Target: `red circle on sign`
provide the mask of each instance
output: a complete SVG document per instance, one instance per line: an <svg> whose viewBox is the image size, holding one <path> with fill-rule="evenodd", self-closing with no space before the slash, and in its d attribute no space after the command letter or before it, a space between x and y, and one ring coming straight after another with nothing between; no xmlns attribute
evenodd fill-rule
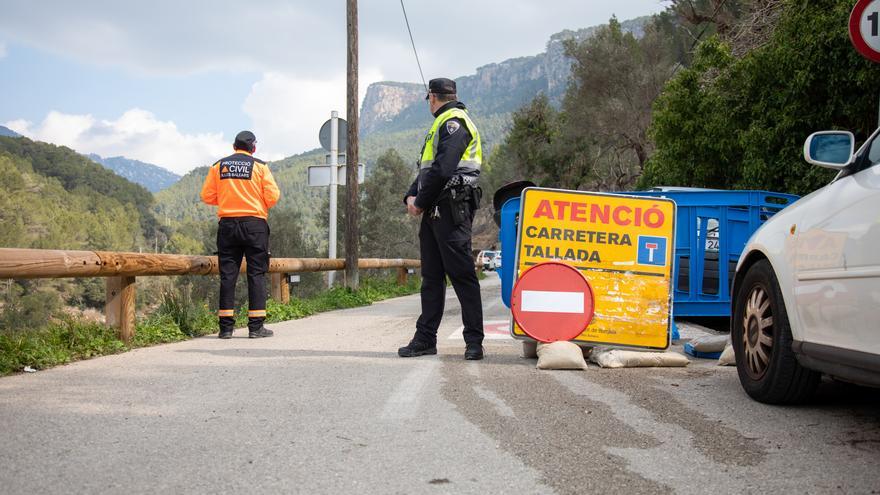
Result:
<svg viewBox="0 0 880 495"><path fill-rule="evenodd" d="M862 35L860 27L862 16L867 8L874 0L859 0L851 13L849 21L849 34L852 43L860 54L871 61L880 63L880 52L869 46Z"/></svg>
<svg viewBox="0 0 880 495"><path fill-rule="evenodd" d="M534 266L523 273L514 286L511 298L511 309L515 322L529 337L542 342L567 341L573 339L582 333L592 320L594 309L592 288L584 276L575 268L562 262L546 262Z"/></svg>

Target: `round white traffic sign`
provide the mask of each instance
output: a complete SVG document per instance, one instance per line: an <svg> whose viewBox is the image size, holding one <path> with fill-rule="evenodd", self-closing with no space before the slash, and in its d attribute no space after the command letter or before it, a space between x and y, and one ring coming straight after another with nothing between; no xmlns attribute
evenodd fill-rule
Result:
<svg viewBox="0 0 880 495"><path fill-rule="evenodd" d="M859 0L854 7L849 20L849 32L851 40L857 51L865 57L875 62L880 62L880 0Z"/></svg>

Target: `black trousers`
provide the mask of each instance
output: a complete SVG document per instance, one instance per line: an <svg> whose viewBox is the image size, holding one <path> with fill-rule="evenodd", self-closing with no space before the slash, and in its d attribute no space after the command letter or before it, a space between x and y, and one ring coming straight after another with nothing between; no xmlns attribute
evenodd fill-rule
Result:
<svg viewBox="0 0 880 495"><path fill-rule="evenodd" d="M246 257L249 305L248 318L248 327L252 330L259 330L266 315L266 301L267 297L266 278L269 262L269 236L270 230L266 220L256 217L236 217L220 219L217 238L219 269L220 274L219 325L221 330L232 330L234 326L235 286L240 271L242 259Z"/></svg>
<svg viewBox="0 0 880 495"><path fill-rule="evenodd" d="M480 288L471 251L471 230L474 212L472 210L467 219L459 225L454 224L448 201L439 201L439 218L433 218L434 207L423 212L419 233L422 281L421 292L421 302L422 312L417 321L416 340L436 344L438 328L445 308L446 276L448 276L462 308L463 336L466 344L481 344L484 336L482 308Z"/></svg>

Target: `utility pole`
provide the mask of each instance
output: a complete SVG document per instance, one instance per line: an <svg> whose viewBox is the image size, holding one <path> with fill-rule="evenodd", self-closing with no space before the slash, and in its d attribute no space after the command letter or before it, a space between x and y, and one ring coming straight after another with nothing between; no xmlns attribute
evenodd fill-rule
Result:
<svg viewBox="0 0 880 495"><path fill-rule="evenodd" d="M347 156L347 177L346 229L345 236L346 264L346 285L352 289L357 289L359 285L358 261L359 257L359 221L358 166L359 161L358 150L359 145L358 96L358 23L357 0L347 0L347 119L348 123Z"/></svg>

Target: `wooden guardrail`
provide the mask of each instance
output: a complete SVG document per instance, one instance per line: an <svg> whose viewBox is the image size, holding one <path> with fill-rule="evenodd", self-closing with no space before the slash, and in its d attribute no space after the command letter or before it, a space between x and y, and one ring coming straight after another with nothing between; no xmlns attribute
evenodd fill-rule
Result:
<svg viewBox="0 0 880 495"><path fill-rule="evenodd" d="M107 277L105 309L106 324L118 328L120 339L129 343L135 331L136 276L215 275L219 273L217 256L202 256L117 252L0 248L0 279L69 278ZM299 258L271 258L269 265L272 298L285 303L289 301L288 274L294 273L345 270L345 259ZM406 259L368 259L359 259L358 264L359 269L397 269L397 281L401 284L407 283L408 269L420 267L420 260ZM246 266L243 262L241 271L245 272Z"/></svg>

